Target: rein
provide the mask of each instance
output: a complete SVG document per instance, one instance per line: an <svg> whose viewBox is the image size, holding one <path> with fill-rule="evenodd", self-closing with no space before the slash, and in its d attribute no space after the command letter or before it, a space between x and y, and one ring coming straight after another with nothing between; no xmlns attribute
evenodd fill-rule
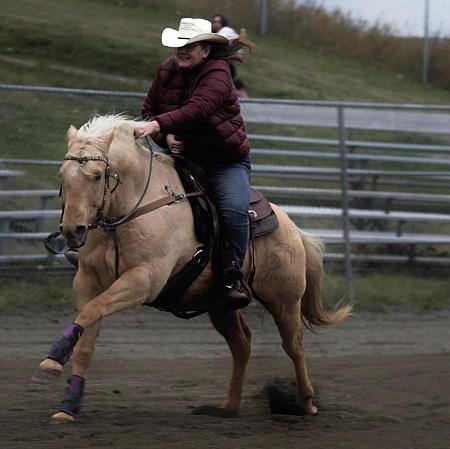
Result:
<svg viewBox="0 0 450 449"><path fill-rule="evenodd" d="M110 188L109 179L111 177L116 180L116 184L110 193L114 192L120 183L120 179L117 174L111 175L109 162L107 158L102 156L87 156L79 157L68 154L63 160L74 160L79 162L81 166L90 161L100 161L104 163L106 167L105 172L105 181L102 202L92 223L88 225L88 230L99 229L109 232L114 243L115 253L115 275L117 280L119 277L119 265L120 261L119 248L119 244L116 233L116 228L136 218L166 205L170 205L174 203L178 203L186 198L203 196L203 192L199 191L188 193L177 193L170 190L166 187L168 196L164 197L142 206L140 205L148 190L152 172L154 153L157 146L152 139L147 136L145 138L149 147L150 157L149 171L146 183L143 192L134 207L127 213L112 220L105 219L104 210L107 199L107 194ZM60 221L62 223L64 212L64 203L63 203ZM62 193L62 185L60 191L60 197ZM84 242L76 248L83 246Z"/></svg>
<svg viewBox="0 0 450 449"><path fill-rule="evenodd" d="M126 214L114 220L110 221L105 221L104 217L101 217L101 220L97 223L95 228L101 228L107 231L115 230L116 227L130 220L130 217L138 210L139 206L147 192L150 182L152 171L153 162L154 154L153 146L147 135L145 138L148 144L150 153L150 158L149 171L146 183L143 191L135 206ZM105 193L104 195L104 203L105 201ZM96 221L94 219L94 224ZM110 192L113 193L113 191Z"/></svg>

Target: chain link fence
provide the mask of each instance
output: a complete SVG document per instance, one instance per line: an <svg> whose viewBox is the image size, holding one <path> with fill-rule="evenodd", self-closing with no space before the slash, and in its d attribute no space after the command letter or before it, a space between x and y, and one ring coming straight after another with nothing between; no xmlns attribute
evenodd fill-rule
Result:
<svg viewBox="0 0 450 449"><path fill-rule="evenodd" d="M244 99L241 103L253 149L253 165L252 184L259 187L271 201L283 206L299 227L319 236L326 242L326 267L329 274L326 284L326 297L333 301L348 293L376 308L381 307L378 298L384 303L408 296L432 305L440 298L449 298L448 271L450 264L450 107L256 99ZM73 275L73 269L61 258L47 255L42 244L43 237L57 228L59 215L57 170L66 151L65 134L70 123L79 127L95 114L123 113L137 117L145 93L87 91L2 85L0 89L0 150L0 274L3 279L19 278L23 282L40 282L43 275Z"/></svg>

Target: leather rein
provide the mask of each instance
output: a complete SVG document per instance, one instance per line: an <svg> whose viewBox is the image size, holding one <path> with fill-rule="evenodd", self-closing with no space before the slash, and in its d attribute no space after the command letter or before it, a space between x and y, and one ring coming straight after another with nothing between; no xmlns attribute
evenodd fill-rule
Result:
<svg viewBox="0 0 450 449"><path fill-rule="evenodd" d="M119 268L120 261L119 244L116 232L116 228L138 217L164 206L173 204L190 197L194 197L203 196L203 192L199 190L187 194L183 192L178 193L171 190L166 186L167 196L158 199L150 203L140 206L140 205L148 190L150 183L152 171L154 155L155 151L158 147L152 139L147 136L145 138L149 147L150 155L149 171L146 183L143 192L134 207L127 213L114 219L110 220L105 217L104 212L106 204L108 191L110 190L110 178L115 179L116 184L110 193L113 194L120 183L120 177L115 173L111 175L110 165L107 157L99 156L75 156L69 154L63 159L77 161L82 166L89 161L99 161L104 163L106 167L104 174L105 178L102 201L100 206L92 223L88 225L88 230L98 229L102 229L106 232L110 233L114 243L115 253L115 278L119 278ZM63 202L60 223L62 224L65 207ZM76 247L70 249L75 249L84 246L85 242ZM60 191L60 197L62 194L62 185Z"/></svg>

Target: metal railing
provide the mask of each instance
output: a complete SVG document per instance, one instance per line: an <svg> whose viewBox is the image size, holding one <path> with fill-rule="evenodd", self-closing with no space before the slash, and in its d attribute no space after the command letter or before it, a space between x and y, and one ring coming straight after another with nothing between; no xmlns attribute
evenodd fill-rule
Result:
<svg viewBox="0 0 450 449"><path fill-rule="evenodd" d="M288 157L300 158L312 159L311 151L317 151L321 159L333 158L339 165L320 167L275 165L267 162L254 164L256 176L271 175L277 172L279 176L286 175L286 182L308 174L319 176L333 176L339 182L342 229L344 244L344 261L348 293L353 291L352 261L358 258L353 252L351 231L350 203L353 197L355 177L371 176L374 181L381 177L406 178L405 185L417 184L425 187L432 184L433 179L443 181L438 187L440 193L450 193L444 186L448 184L450 159L446 157L450 150L450 139L446 139L450 132L450 105L393 104L387 103L323 101L286 100L253 98L240 100L242 113L247 124L255 124L256 128L248 133L252 142L268 142L276 147L256 150L255 157ZM115 101L131 99L137 103L145 97L144 93L15 85L0 84L0 95L9 92L38 95L52 95L81 98L109 98ZM355 149L361 150L410 152L413 156L384 156L384 162L421 164L428 162L440 166L441 170L419 170L415 167L409 170L355 168L350 165L358 160L383 162L383 158L376 155L354 155ZM429 137L429 142L410 143L357 139L347 134L362 130L402 133L417 133ZM36 158L36 147L25 157L11 149L9 156L0 158L0 164L30 165L30 159L42 159L36 163L43 165L58 165L57 161L48 157ZM299 128L317 129L317 136L289 135L285 131L286 126ZM297 150L276 148L278 144L312 146L314 150L293 153ZM262 134L259 125L281 126L279 136L273 132ZM335 138L324 137L321 129L333 129L337 134ZM68 125L64 116L55 121L59 124L63 121ZM319 153L323 147L328 148L328 153ZM84 118L96 111L91 109ZM335 149L335 153L330 153L329 148ZM4 147L9 143L1 142ZM3 157L5 148L1 148Z"/></svg>

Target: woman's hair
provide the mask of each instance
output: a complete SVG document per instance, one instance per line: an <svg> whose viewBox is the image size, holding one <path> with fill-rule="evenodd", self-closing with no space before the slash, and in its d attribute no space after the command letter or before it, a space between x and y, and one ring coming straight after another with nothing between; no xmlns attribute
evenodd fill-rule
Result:
<svg viewBox="0 0 450 449"><path fill-rule="evenodd" d="M250 41L242 37L238 37L237 39L230 40L229 44L208 43L210 50L209 59L218 59L225 60L230 62L236 62L241 63L244 61L247 51L251 51L257 46Z"/></svg>

